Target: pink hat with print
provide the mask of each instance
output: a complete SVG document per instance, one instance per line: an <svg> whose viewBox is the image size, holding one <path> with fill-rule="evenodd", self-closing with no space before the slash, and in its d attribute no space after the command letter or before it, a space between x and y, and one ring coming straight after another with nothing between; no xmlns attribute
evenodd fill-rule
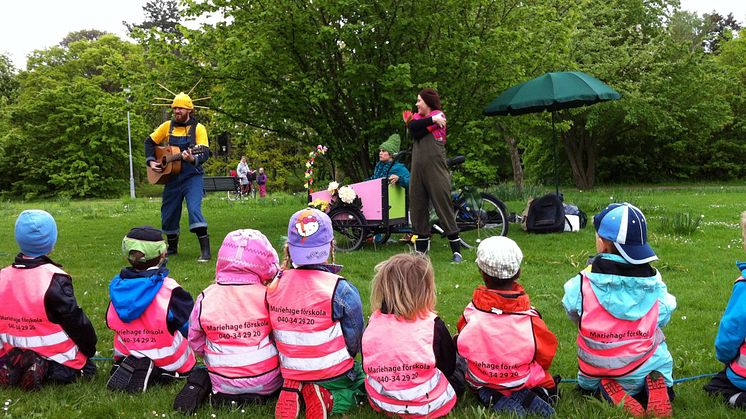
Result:
<svg viewBox="0 0 746 419"><path fill-rule="evenodd" d="M271 281L277 274L279 267L279 259L277 253L265 235L257 230L249 229L241 229L228 233L223 242L218 252L216 270L216 283L254 283L258 281L264 283Z"/></svg>

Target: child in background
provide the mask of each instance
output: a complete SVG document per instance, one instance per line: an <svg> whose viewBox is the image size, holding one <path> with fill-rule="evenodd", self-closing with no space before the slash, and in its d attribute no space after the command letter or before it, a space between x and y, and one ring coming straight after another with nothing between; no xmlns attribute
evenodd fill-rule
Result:
<svg viewBox="0 0 746 419"><path fill-rule="evenodd" d="M578 324L578 383L580 390L599 393L612 404L621 405L634 416L651 415L664 418L672 415L673 384L672 373L673 361L661 329L669 322L677 300L669 293L658 271L649 264L658 258L647 242L647 226L645 217L639 209L629 203L613 203L593 218L596 234L596 249L598 253L591 266L568 281L564 286L565 293L562 302L571 320Z"/></svg>
<svg viewBox="0 0 746 419"><path fill-rule="evenodd" d="M369 402L375 411L410 418L437 418L447 415L457 403L457 392L448 380L453 379L459 392L463 391L463 378L452 377L457 370L456 349L446 325L435 312L436 296L433 267L425 255L398 254L376 265L376 274L371 285L371 315L368 326L363 335L363 367L367 375L365 381Z"/></svg>
<svg viewBox="0 0 746 419"><path fill-rule="evenodd" d="M264 168L260 167L256 178L256 182L258 186L259 190L260 198L262 198L266 197L266 190L267 176L265 173Z"/></svg>
<svg viewBox="0 0 746 419"><path fill-rule="evenodd" d="M741 275L736 279L730 299L720 322L715 342L716 356L719 361L725 364L724 370L718 373L704 388L710 395L722 397L730 407L746 408L746 285L746 262L735 262ZM746 250L746 212L742 212L741 217L741 226L744 250Z"/></svg>
<svg viewBox="0 0 746 419"><path fill-rule="evenodd" d="M278 352L270 337L269 315L265 303L266 285L277 275L279 264L277 253L265 236L257 230L244 229L231 232L226 236L218 253L216 271L216 283L211 285L198 296L189 322L189 346L199 355L203 357L207 369L197 369L190 375L184 388L174 401L174 408L188 414L193 413L210 392L212 402L229 405L233 403L239 405L264 402L281 387L282 383L279 367Z"/></svg>
<svg viewBox="0 0 746 419"><path fill-rule="evenodd" d="M97 335L89 319L77 304L70 275L48 257L57 242L57 227L54 218L47 212L40 210L26 210L19 215L15 224L15 238L20 250L13 264L0 270L0 387L18 386L27 391L40 389L44 382L70 383L81 377L92 377L96 371L96 366L90 359L96 352Z"/></svg>
<svg viewBox="0 0 746 419"><path fill-rule="evenodd" d="M497 412L514 414L521 417L530 414L549 416L555 412L551 404L556 402L558 376L555 380L548 371L555 356L558 344L557 338L547 327L537 310L532 307L528 296L522 286L516 282L521 275L522 251L514 241L506 237L494 236L486 239L479 244L476 261L484 284L477 287L457 326L459 333L454 338L457 342L459 355L465 358L468 365L466 381L471 389L478 393L479 401Z"/></svg>
<svg viewBox="0 0 746 419"><path fill-rule="evenodd" d="M280 356L280 364L284 382L275 410L275 418L297 418L300 408L300 397L302 393L307 419L325 418L332 413L344 413L355 405L357 396L364 395L364 378L361 365L353 359L359 351L364 325L360 294L350 281L338 275L342 267L334 264L332 222L326 213L308 207L292 215L288 227L288 235L282 272L267 288L267 300L272 331Z"/></svg>
<svg viewBox="0 0 746 419"><path fill-rule="evenodd" d="M106 321L109 328L114 331L114 366L107 387L111 390L120 390L132 393L145 391L151 382L168 383L189 373L195 364L195 355L187 343L188 320L194 304L191 295L169 276L169 270L165 267L167 247L160 230L147 226L133 228L122 240L122 253L132 266L124 268L112 280L109 287L111 301L107 311Z"/></svg>

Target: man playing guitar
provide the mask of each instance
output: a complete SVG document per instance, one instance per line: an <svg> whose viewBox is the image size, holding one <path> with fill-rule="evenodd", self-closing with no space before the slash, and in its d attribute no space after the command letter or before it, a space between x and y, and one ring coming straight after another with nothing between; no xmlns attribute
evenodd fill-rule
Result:
<svg viewBox="0 0 746 419"><path fill-rule="evenodd" d="M157 146L177 146L181 152L182 167L178 174L170 177L166 183L162 194L161 217L163 232L167 235L168 255L178 254L179 227L183 201L186 200L189 222L189 230L197 235L201 251L197 262L208 262L211 258L207 223L202 213L201 206L203 194L203 170L201 165L209 159L209 146L206 128L195 120L193 100L183 92L175 96L171 105L173 112L173 120L162 123L145 141L146 164L154 172L163 172L164 169L156 158L155 150ZM199 146L208 151L194 155L191 150Z"/></svg>

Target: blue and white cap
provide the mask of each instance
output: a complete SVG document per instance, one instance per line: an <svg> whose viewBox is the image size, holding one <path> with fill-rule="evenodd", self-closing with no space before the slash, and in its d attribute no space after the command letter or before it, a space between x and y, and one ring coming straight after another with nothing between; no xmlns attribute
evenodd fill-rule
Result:
<svg viewBox="0 0 746 419"><path fill-rule="evenodd" d="M593 217L594 226L599 237L613 242L615 246L623 258L632 264L642 264L651 262L658 259L654 251L647 242L647 223L642 211L629 203L612 203Z"/></svg>

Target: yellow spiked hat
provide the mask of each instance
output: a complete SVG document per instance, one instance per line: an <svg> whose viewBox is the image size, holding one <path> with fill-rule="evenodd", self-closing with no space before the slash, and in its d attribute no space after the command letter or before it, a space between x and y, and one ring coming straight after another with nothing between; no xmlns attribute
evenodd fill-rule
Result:
<svg viewBox="0 0 746 419"><path fill-rule="evenodd" d="M171 105L172 108L182 108L192 110L194 109L193 101L186 93L181 92L175 96Z"/></svg>

